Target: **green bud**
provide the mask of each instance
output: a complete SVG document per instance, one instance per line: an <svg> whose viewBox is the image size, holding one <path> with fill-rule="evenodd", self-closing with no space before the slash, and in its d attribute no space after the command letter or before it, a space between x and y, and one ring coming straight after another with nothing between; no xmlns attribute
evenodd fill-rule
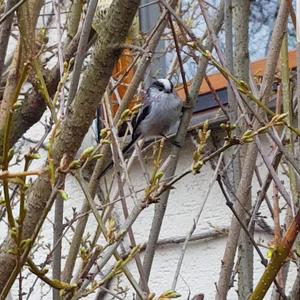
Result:
<svg viewBox="0 0 300 300"><path fill-rule="evenodd" d="M157 179L161 179L164 175L165 174L161 171L160 171L156 173L155 178Z"/></svg>
<svg viewBox="0 0 300 300"><path fill-rule="evenodd" d="M10 150L9 148L8 155L8 161L9 161L13 158L14 154L14 150L12 147Z"/></svg>
<svg viewBox="0 0 300 300"><path fill-rule="evenodd" d="M82 153L80 157L80 160L86 160L89 156L90 158L90 156L93 152L95 148L92 146L87 148L82 152Z"/></svg>
<svg viewBox="0 0 300 300"><path fill-rule="evenodd" d="M23 248L24 249L30 247L30 246L32 242L32 240L30 239L24 239L26 240L22 240L20 245L22 249Z"/></svg>
<svg viewBox="0 0 300 300"><path fill-rule="evenodd" d="M80 160L73 160L69 165L69 169L74 170L80 168L81 166L82 165Z"/></svg>
<svg viewBox="0 0 300 300"><path fill-rule="evenodd" d="M95 155L90 159L95 160L102 158L103 156L103 154L97 154Z"/></svg>
<svg viewBox="0 0 300 300"><path fill-rule="evenodd" d="M30 157L33 161L35 159L40 159L41 157L42 156L38 153L34 153L30 155Z"/></svg>
<svg viewBox="0 0 300 300"><path fill-rule="evenodd" d="M61 189L59 190L58 191L58 192L61 198L65 201L69 199L69 198L68 194L63 190Z"/></svg>
<svg viewBox="0 0 300 300"><path fill-rule="evenodd" d="M169 290L163 293L163 294L159 296L159 299L170 299L177 298L181 297L181 295L175 291Z"/></svg>

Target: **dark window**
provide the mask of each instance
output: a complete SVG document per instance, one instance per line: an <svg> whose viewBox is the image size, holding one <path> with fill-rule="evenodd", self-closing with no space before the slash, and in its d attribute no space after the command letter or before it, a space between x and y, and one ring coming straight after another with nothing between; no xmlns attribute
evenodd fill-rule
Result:
<svg viewBox="0 0 300 300"><path fill-rule="evenodd" d="M211 93L206 93L208 94L200 95L199 94L194 110L194 112L198 112L205 111L205 110L217 107L219 107L219 105L215 99L215 96ZM216 93L222 104L226 105L228 103L227 94L227 89L226 88L216 91Z"/></svg>

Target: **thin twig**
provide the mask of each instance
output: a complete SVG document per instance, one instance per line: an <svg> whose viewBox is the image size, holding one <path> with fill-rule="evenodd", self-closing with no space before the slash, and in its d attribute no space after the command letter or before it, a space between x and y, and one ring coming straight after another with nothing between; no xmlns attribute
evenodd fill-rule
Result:
<svg viewBox="0 0 300 300"><path fill-rule="evenodd" d="M16 11L17 9L18 8L24 3L28 0L22 0L17 3L9 10L0 18L0 24L2 24L6 19L6 18Z"/></svg>
<svg viewBox="0 0 300 300"><path fill-rule="evenodd" d="M99 0L91 0L89 3L83 26L81 33L78 47L76 55L74 68L68 96L67 105L69 107L73 100L76 94L79 81L83 62L86 55L87 46L88 42L89 35L92 24L93 19L96 9L98 1Z"/></svg>

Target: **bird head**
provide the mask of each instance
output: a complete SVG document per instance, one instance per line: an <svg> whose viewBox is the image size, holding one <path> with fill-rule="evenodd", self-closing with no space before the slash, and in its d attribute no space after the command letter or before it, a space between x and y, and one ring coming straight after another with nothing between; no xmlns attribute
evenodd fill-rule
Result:
<svg viewBox="0 0 300 300"><path fill-rule="evenodd" d="M158 79L151 84L150 89L154 89L160 92L165 93L172 93L173 91L173 83L168 79Z"/></svg>

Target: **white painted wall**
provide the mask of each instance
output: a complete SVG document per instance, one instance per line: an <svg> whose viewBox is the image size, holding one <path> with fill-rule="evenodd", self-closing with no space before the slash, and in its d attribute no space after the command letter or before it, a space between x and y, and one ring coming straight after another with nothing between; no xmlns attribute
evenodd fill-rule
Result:
<svg viewBox="0 0 300 300"><path fill-rule="evenodd" d="M218 279L223 254L225 247L226 238L218 238L218 239L197 241L190 244L185 257L176 290L182 295L182 299L187 299L189 294L194 295L201 292L205 294L205 299L214 299L215 289L215 283ZM160 238L166 238L184 236L193 224L193 220L201 206L212 176L213 171L208 163L203 168L200 174L195 176L189 175L176 184L175 189L171 191L165 218L163 224ZM170 288L182 245L167 245L159 247L154 262L150 280L150 290L158 295ZM230 224L231 214L217 185L215 185L205 207L195 233L205 232L213 227L225 227ZM137 243L147 242L153 214L153 205L144 210L137 220L133 227ZM71 217L73 207L79 209L84 198L82 192L73 178L68 177L66 190L70 197L65 206L66 210L66 216ZM193 147L188 137L186 144L182 150L177 170L177 175L191 165ZM145 186L140 166L136 163L130 174L136 191ZM43 227L42 236L43 242L52 244L52 225L48 220ZM34 262L39 263L43 262L48 252L47 248L41 248L34 254ZM30 299L41 299L41 295L49 289L39 282L35 291ZM256 255L255 262L255 283L264 270L263 269ZM93 234L97 225L91 214L88 227L88 231ZM27 134L37 138L43 132L35 128ZM256 240L264 240L264 245L269 238L268 235L256 234ZM238 299L233 288L229 294L228 299ZM66 255L69 245L66 238L63 243L63 250ZM35 277L31 274L25 287L29 288ZM257 183L253 182L253 199L255 199L257 191ZM124 288L129 286L123 277L121 284ZM17 284L13 292L13 299L17 298ZM126 299L133 299L132 292L128 292ZM264 177L265 169L260 165L262 177ZM130 264L133 271L138 281L137 271ZM128 206L132 208L132 200L128 199ZM265 206L261 211L269 216ZM48 293L44 299L51 299L52 295ZM264 149L269 153L270 149L267 144ZM95 295L92 295L86 299L94 299ZM288 283L292 285L292 278ZM49 218L53 217L52 211ZM67 237L73 235L69 233Z"/></svg>
<svg viewBox="0 0 300 300"><path fill-rule="evenodd" d="M215 283L218 279L223 255L226 243L226 238L218 238L218 239L198 241L190 244L187 251L181 271L176 291L182 295L182 299L187 299L189 294L194 295L200 293L205 293L205 299L214 299L215 291ZM189 175L175 185L175 189L171 191L165 218L163 224L160 238L166 238L182 236L187 234L194 222L194 218L201 207L213 174L211 167L208 163L202 170L199 175ZM154 261L153 268L150 279L150 290L158 295L171 288L172 282L178 259L180 255L182 245L166 245L159 247ZM225 201L218 186L216 184L213 188L196 229L195 233L200 233L214 228L230 226L231 214L229 208L225 205ZM138 243L147 242L153 214L153 207L148 207L139 217L133 227ZM177 170L178 174L190 166L192 161L192 145L187 141L181 155ZM260 259L255 254L255 270L254 279L256 283L263 271L263 267L260 263ZM139 178L140 174L137 167L132 171L134 182L137 187L141 186ZM266 245L270 238L267 234L259 234L254 237L259 240ZM228 295L228 299L238 299L233 287ZM253 198L254 200L258 190L257 183L253 182ZM261 212L269 216L267 209L264 205ZM260 168L262 177L264 178L265 170L261 164ZM132 299L132 295L129 293L126 299ZM270 148L266 145L265 150L270 152ZM265 255L267 250L262 250Z"/></svg>

